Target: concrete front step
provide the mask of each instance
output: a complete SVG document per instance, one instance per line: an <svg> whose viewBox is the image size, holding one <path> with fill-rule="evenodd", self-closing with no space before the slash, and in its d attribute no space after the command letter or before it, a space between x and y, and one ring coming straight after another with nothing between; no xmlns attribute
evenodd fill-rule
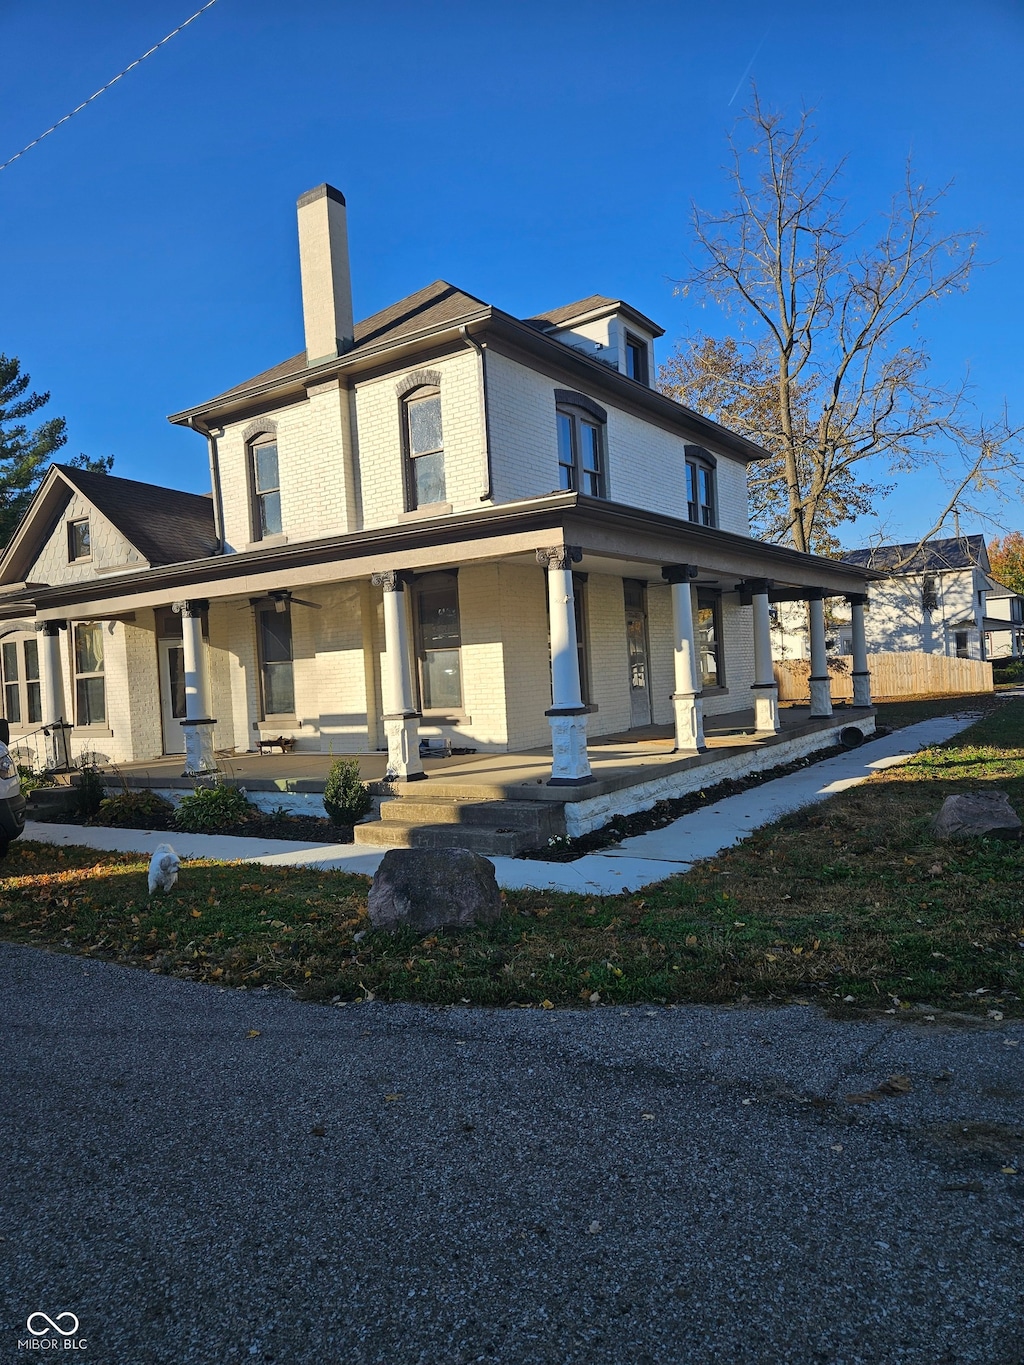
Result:
<svg viewBox="0 0 1024 1365"><path fill-rule="evenodd" d="M357 825L354 830L354 842L359 845L433 849L464 848L487 856L512 855L524 849L538 846L537 838L522 830L500 829L481 825L433 824L407 824L392 820Z"/></svg>
<svg viewBox="0 0 1024 1365"><path fill-rule="evenodd" d="M354 832L355 843L367 845L430 848L465 848L488 855L507 855L545 844L552 835L564 832L563 806L542 802L438 799L433 791L428 795L418 793L382 802L379 821L356 825Z"/></svg>
<svg viewBox="0 0 1024 1365"><path fill-rule="evenodd" d="M464 824L502 828L527 829L538 834L554 827L559 822L560 810L541 803L522 801L479 801L402 798L382 802L380 810L381 821L389 822L436 824Z"/></svg>

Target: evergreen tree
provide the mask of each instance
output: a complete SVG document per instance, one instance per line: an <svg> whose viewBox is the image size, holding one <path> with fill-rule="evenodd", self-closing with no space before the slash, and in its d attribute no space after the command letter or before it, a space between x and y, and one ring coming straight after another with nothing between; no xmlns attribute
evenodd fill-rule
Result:
<svg viewBox="0 0 1024 1365"><path fill-rule="evenodd" d="M19 359L0 353L0 549L7 544L25 511L40 480L57 452L67 442L66 423L64 417L52 417L33 429L25 421L49 402L50 394L29 392L30 375L21 372ZM81 454L68 461L70 465L100 473L108 473L113 465L113 456L93 458Z"/></svg>

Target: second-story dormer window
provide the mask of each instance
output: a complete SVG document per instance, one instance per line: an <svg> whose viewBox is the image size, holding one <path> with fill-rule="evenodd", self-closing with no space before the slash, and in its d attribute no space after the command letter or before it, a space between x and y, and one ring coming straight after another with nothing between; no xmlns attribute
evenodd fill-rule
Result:
<svg viewBox="0 0 1024 1365"><path fill-rule="evenodd" d="M90 525L88 518L80 518L68 522L68 556L69 562L91 559L91 548Z"/></svg>
<svg viewBox="0 0 1024 1365"><path fill-rule="evenodd" d="M690 521L711 527L717 524L716 508L715 504L714 467L711 460L698 453L696 448L687 447L686 478L687 516Z"/></svg>
<svg viewBox="0 0 1024 1365"><path fill-rule="evenodd" d="M407 458L407 498L409 510L413 510L445 502L446 491L440 391L435 388L420 388L404 399L405 439Z"/></svg>
<svg viewBox="0 0 1024 1365"><path fill-rule="evenodd" d="M282 523L278 448L276 438L266 438L255 441L251 447L254 500L254 539L259 540L282 533Z"/></svg>
<svg viewBox="0 0 1024 1365"><path fill-rule="evenodd" d="M645 385L649 385L648 356L648 349L646 343L631 334L627 333L625 342L626 362L626 372L629 377Z"/></svg>
<svg viewBox="0 0 1024 1365"><path fill-rule="evenodd" d="M577 491L591 497L606 497L604 432L606 415L601 408L583 395L576 395L567 391L556 391L557 408L556 413L559 474L559 488L568 491Z"/></svg>

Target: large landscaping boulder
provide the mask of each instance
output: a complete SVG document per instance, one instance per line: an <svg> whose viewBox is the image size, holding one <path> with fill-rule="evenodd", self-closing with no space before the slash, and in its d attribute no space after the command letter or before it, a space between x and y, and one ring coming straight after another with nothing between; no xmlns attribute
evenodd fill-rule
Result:
<svg viewBox="0 0 1024 1365"><path fill-rule="evenodd" d="M1007 792L997 790L958 794L947 797L932 824L932 833L940 838L961 839L976 837L992 837L1016 839L1021 835L1022 823L1011 805Z"/></svg>
<svg viewBox="0 0 1024 1365"><path fill-rule="evenodd" d="M421 932L493 923L500 915L501 901L493 863L480 855L464 849L396 849L386 853L372 881L368 903L371 923L378 929L392 929L407 926Z"/></svg>

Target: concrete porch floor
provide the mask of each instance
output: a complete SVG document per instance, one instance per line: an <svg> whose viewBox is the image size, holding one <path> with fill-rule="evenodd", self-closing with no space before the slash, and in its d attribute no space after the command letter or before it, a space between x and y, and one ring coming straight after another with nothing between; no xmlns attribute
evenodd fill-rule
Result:
<svg viewBox="0 0 1024 1365"><path fill-rule="evenodd" d="M423 759L428 782L394 784L396 792L421 797L436 796L451 799L521 799L560 802L585 799L691 768L695 768L825 730L837 730L873 716L872 709L839 705L831 718L810 718L808 706L780 707L781 732L776 736L755 736L752 708L707 718L705 727L708 749L704 754L675 753L671 726L655 726L594 738L587 745L595 781L576 788L546 786L551 764L550 748L538 748L516 753L488 753ZM249 790L321 794L330 765L339 757L358 758L362 780L372 784L385 778L386 754L382 752L351 754L239 754L226 752L216 755L224 778ZM131 787L192 788L192 779L184 775L181 755L109 767Z"/></svg>

